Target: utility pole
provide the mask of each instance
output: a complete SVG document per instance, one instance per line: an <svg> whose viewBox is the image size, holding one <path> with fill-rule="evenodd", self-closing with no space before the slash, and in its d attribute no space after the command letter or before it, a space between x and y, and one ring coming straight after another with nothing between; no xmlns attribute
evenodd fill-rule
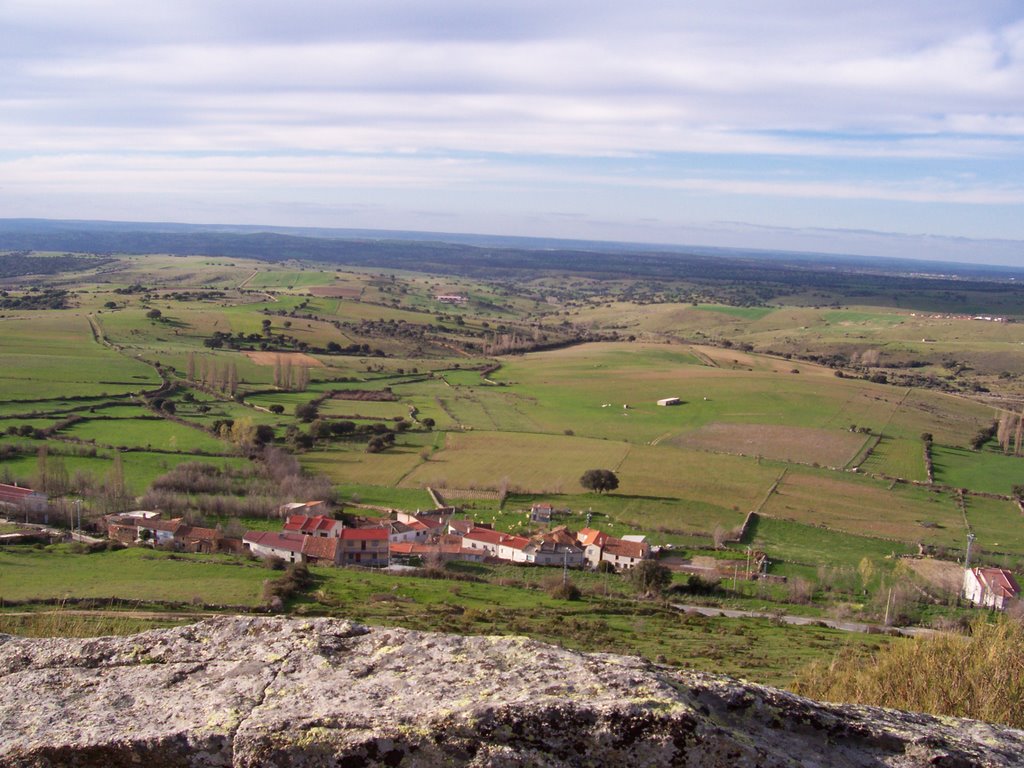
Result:
<svg viewBox="0 0 1024 768"><path fill-rule="evenodd" d="M563 551L563 586L567 585L568 579L568 550L566 547Z"/></svg>
<svg viewBox="0 0 1024 768"><path fill-rule="evenodd" d="M890 620L890 607L892 596L892 592L893 588L890 585L888 593L885 613L884 624L885 626L889 626Z"/></svg>
<svg viewBox="0 0 1024 768"><path fill-rule="evenodd" d="M81 536L81 512L82 502L80 498L75 501L77 513L77 529L80 538Z"/></svg>

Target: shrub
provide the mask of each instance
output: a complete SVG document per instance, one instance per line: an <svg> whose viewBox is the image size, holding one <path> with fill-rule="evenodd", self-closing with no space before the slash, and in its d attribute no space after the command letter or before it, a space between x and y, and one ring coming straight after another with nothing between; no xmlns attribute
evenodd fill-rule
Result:
<svg viewBox="0 0 1024 768"><path fill-rule="evenodd" d="M547 593L551 598L556 599L574 601L581 599L580 589L571 581L563 582L560 580L555 584L547 589Z"/></svg>
<svg viewBox="0 0 1024 768"><path fill-rule="evenodd" d="M658 594L672 582L672 573L670 569L654 560L643 560L629 572L629 578L639 594Z"/></svg>

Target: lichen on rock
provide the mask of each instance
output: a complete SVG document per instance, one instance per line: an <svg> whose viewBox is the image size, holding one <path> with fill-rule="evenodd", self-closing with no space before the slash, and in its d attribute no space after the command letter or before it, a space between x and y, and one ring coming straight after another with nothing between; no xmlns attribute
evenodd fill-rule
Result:
<svg viewBox="0 0 1024 768"><path fill-rule="evenodd" d="M689 766L733 768L764 766L952 767L1013 766L1024 764L1024 732L970 721L862 707L817 703L782 691L705 674L668 669L637 658L579 653L521 638L461 637L394 629L371 629L343 620L236 617L126 637L83 640L0 637L0 766L267 767L349 768L453 766Z"/></svg>

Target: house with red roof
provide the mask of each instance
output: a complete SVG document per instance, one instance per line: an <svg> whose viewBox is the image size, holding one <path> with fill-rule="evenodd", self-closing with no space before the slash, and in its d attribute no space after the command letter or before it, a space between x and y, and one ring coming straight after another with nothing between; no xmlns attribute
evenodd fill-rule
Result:
<svg viewBox="0 0 1024 768"><path fill-rule="evenodd" d="M510 534L504 534L502 540L498 543L497 556L500 559L520 563L529 562L526 550L531 544L530 539L521 536Z"/></svg>
<svg viewBox="0 0 1024 768"><path fill-rule="evenodd" d="M340 558L340 542L339 538L310 536L292 532L249 531L243 537L243 544L254 556L267 558L277 557L289 563L303 563L329 565L338 565Z"/></svg>
<svg viewBox="0 0 1024 768"><path fill-rule="evenodd" d="M464 546L476 550L481 550L493 557L498 557L499 546L504 539L510 535L493 529L476 526L472 528L463 535Z"/></svg>
<svg viewBox="0 0 1024 768"><path fill-rule="evenodd" d="M487 556L483 551L463 546L462 536L453 535L443 535L436 540L428 543L410 542L402 542L390 545L390 553L393 560L409 560L415 557L424 560L438 559L444 562L451 560L458 560L474 562L482 562Z"/></svg>
<svg viewBox="0 0 1024 768"><path fill-rule="evenodd" d="M642 560L650 557L650 547L646 541L637 541L640 537L630 537L626 539L620 539L612 537L596 529L584 528L578 532L577 539L584 551L584 559L591 567L595 568L603 561L609 562L619 570L632 568Z"/></svg>
<svg viewBox="0 0 1024 768"><path fill-rule="evenodd" d="M339 538L344 526L343 521L334 519L323 515L310 516L302 514L289 515L283 527L283 531L324 538Z"/></svg>
<svg viewBox="0 0 1024 768"><path fill-rule="evenodd" d="M1005 569L997 568L978 567L966 569L964 573L963 594L966 599L975 605L1000 610L1006 610L1011 601L1018 599L1021 591L1019 585L1011 572Z"/></svg>
<svg viewBox="0 0 1024 768"><path fill-rule="evenodd" d="M378 526L370 528L344 528L339 539L339 562L343 565L356 565L370 567L388 567L390 559L389 554L390 549L389 532L387 528Z"/></svg>
<svg viewBox="0 0 1024 768"><path fill-rule="evenodd" d="M48 499L46 494L29 488L21 487L15 484L0 484L0 506L9 506L23 511L42 512L47 510L48 504Z"/></svg>

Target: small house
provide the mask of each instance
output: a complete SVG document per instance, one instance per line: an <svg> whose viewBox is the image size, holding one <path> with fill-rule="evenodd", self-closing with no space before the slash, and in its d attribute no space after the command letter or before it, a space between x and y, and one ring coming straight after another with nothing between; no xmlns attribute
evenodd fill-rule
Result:
<svg viewBox="0 0 1024 768"><path fill-rule="evenodd" d="M681 399L678 397L670 397L657 400L657 406L673 406L681 404Z"/></svg>
<svg viewBox="0 0 1024 768"><path fill-rule="evenodd" d="M389 530L384 527L374 527L372 528L347 528L343 530L339 539L340 543L340 564L345 565L358 565L370 567L387 567L389 563Z"/></svg>
<svg viewBox="0 0 1024 768"><path fill-rule="evenodd" d="M534 503L531 508L530 518L531 522L545 524L550 523L554 512L553 506L548 503Z"/></svg>
<svg viewBox="0 0 1024 768"><path fill-rule="evenodd" d="M1011 572L1005 569L980 567L967 569L964 571L963 596L970 602L980 607L992 608L998 610L1005 610L1011 601L1020 597L1020 587Z"/></svg>
<svg viewBox="0 0 1024 768"><path fill-rule="evenodd" d="M15 484L0 484L0 506L7 505L23 511L40 512L46 511L48 506L48 498L46 494L29 488L21 487Z"/></svg>
<svg viewBox="0 0 1024 768"><path fill-rule="evenodd" d="M310 516L302 514L289 515L283 527L283 531L298 533L305 535L326 538L338 538L344 526L343 521L330 518L322 514L314 516Z"/></svg>

